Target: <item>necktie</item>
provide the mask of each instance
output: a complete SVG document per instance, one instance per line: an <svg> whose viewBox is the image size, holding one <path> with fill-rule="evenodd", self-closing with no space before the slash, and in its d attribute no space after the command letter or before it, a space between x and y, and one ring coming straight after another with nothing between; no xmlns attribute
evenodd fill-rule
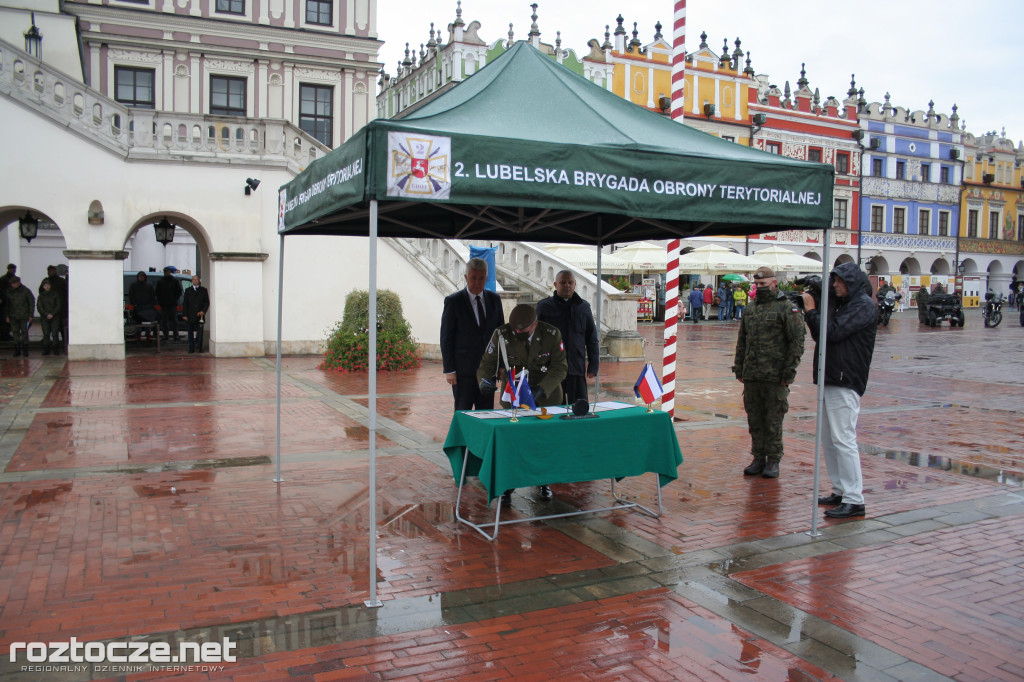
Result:
<svg viewBox="0 0 1024 682"><path fill-rule="evenodd" d="M476 304L478 321L478 325L482 327L485 320L485 315L481 297L480 295L476 295Z"/></svg>

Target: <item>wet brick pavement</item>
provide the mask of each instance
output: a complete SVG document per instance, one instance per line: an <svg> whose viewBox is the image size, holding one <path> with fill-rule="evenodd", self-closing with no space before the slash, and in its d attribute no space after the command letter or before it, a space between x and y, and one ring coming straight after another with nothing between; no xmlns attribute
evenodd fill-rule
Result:
<svg viewBox="0 0 1024 682"><path fill-rule="evenodd" d="M739 385L730 374L736 323L682 324L676 430L684 457L679 479L663 489L665 515L659 519L622 511L509 526L491 543L455 521L453 475L440 448L451 416L451 395L437 364L378 378L377 590L384 607L369 610L367 376L322 372L315 358L287 358L283 364L281 485L275 484L275 369L270 358L224 359L134 350L124 362L66 363L63 358L0 359L0 646L17 641L120 640L237 642L238 660L217 671L79 672L29 672L2 656L0 675L11 680L145 679L332 680L688 680L1024 680L1024 422L1019 407L1024 380L1024 328L1009 324L986 330L973 315L965 329L925 328L906 312L881 331L859 428L868 518L828 522L812 501L815 399L809 343L786 421L786 455L779 480L742 477L749 450ZM554 485L556 500L540 503L529 489L515 493L511 515L607 504L606 482ZM630 399L641 363L607 363L601 377L603 398ZM620 490L643 503L655 504L650 480L626 480ZM660 359L659 328L644 326L649 358ZM471 488L467 504L483 513L483 493ZM809 536L813 514L820 534Z"/></svg>

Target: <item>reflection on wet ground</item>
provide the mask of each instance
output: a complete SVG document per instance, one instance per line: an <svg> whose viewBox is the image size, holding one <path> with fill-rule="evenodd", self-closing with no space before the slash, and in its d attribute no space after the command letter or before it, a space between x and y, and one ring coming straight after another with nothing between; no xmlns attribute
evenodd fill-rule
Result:
<svg viewBox="0 0 1024 682"><path fill-rule="evenodd" d="M1024 537L1009 531L1024 517L1022 420L1012 408L1024 379L1004 370L1024 358L1006 351L1006 328L957 330L955 337L922 330L909 318L895 319L880 337L860 428L868 518L826 522L812 498L816 396L810 374L811 343L793 388L781 479L743 477L749 445L738 383L730 373L735 324L684 325L676 429L684 459L679 479L662 490L666 512L660 519L622 511L506 527L495 542L487 542L454 519L455 482L440 448L451 414L451 394L436 363L378 379L376 558L370 556L366 376L320 372L317 358L286 358L281 461L275 455L273 363L263 359L172 358L64 365L61 374L35 372L5 380L7 429L0 440L0 641L141 638L157 641L237 641L240 660L220 673L196 673L196 678L502 679L1018 679L1024 660L1013 644L1024 639L1024 593L1017 565L1024 560ZM541 503L531 490L517 491L503 517L607 505L608 483L553 483L555 500ZM603 397L629 399L642 363L606 363L602 368ZM651 507L655 491L647 479L626 479L618 492ZM660 328L643 326L649 358L660 361ZM482 490L473 484L464 502L474 514L488 514ZM381 608L366 609L371 563ZM17 665L0 658L0 673L19 679ZM820 536L808 536L811 514L817 515ZM68 680L103 676L95 669Z"/></svg>

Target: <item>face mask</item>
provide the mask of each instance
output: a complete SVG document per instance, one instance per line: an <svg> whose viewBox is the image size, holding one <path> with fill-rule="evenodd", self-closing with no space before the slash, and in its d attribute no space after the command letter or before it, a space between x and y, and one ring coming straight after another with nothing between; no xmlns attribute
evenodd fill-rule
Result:
<svg viewBox="0 0 1024 682"><path fill-rule="evenodd" d="M756 295L757 299L762 300L767 300L771 298L772 291L770 286L758 286L756 289Z"/></svg>

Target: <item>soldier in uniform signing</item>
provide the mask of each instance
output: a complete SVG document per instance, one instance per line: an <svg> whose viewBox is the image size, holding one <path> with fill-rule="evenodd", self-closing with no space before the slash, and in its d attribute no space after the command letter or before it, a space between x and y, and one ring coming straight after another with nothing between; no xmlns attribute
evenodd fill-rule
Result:
<svg viewBox="0 0 1024 682"><path fill-rule="evenodd" d="M492 393L499 388L499 377L503 388L506 377L501 345L504 344L508 364L518 376L524 368L528 371L528 384L538 406L560 405L563 399L562 383L568 374L568 364L560 332L556 326L538 320L533 306L519 303L510 313L509 322L498 327L494 332L479 365L477 376L482 394ZM552 493L548 485L540 486L540 499L551 500ZM512 490L507 490L502 497L506 503L510 501ZM502 406L508 408L508 404L503 401Z"/></svg>
<svg viewBox="0 0 1024 682"><path fill-rule="evenodd" d="M794 381L804 348L805 331L802 313L778 288L774 270L762 266L755 273L756 298L748 305L740 322L733 371L738 380L744 384L743 397L752 443L753 462L744 469L744 475L761 475L766 478L778 478L779 463L783 455L783 418L788 409L789 385Z"/></svg>

